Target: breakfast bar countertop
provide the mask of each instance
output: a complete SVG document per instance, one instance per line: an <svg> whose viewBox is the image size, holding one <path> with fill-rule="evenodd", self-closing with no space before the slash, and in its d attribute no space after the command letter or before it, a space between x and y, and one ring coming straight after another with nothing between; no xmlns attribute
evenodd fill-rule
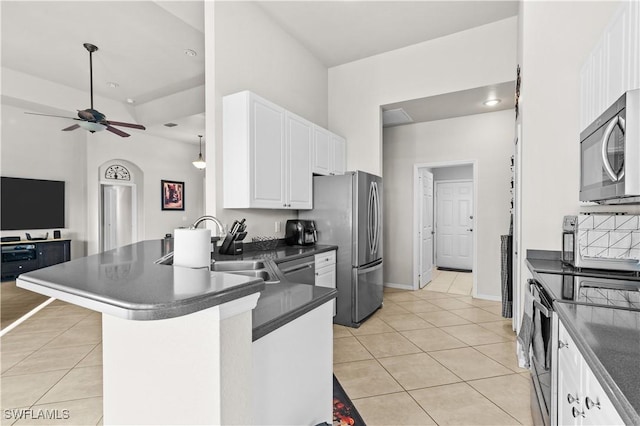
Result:
<svg viewBox="0 0 640 426"><path fill-rule="evenodd" d="M193 313L262 291L266 287L262 279L210 271L206 268L196 269L174 267L155 263L165 252L163 240L151 240L136 243L101 253L77 259L20 275L17 281L17 286L30 290L96 311L131 320L157 320L179 317Z"/></svg>

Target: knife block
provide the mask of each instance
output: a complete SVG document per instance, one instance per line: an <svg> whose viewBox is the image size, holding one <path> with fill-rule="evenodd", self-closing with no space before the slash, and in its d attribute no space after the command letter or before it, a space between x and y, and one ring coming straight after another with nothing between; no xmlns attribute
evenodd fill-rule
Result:
<svg viewBox="0 0 640 426"><path fill-rule="evenodd" d="M242 241L248 233L244 232L234 234L228 233L227 234L218 252L221 254L232 255L239 255L243 253L243 245Z"/></svg>

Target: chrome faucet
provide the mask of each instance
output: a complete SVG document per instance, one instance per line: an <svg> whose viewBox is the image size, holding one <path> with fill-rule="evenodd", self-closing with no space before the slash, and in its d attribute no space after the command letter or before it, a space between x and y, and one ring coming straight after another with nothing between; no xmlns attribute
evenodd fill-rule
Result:
<svg viewBox="0 0 640 426"><path fill-rule="evenodd" d="M191 227L191 229L196 229L200 224L201 223L208 220L213 222L217 225L218 231L218 236L223 237L221 236L225 235L224 227L220 220L213 216L209 215L205 215L200 217L195 221Z"/></svg>

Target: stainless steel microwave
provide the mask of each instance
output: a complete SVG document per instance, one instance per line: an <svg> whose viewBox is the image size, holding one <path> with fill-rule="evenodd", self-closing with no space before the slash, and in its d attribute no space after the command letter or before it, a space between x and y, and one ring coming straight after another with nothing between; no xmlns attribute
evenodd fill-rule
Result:
<svg viewBox="0 0 640 426"><path fill-rule="evenodd" d="M581 158L580 200L609 204L640 202L640 88L625 93L599 117L580 134Z"/></svg>

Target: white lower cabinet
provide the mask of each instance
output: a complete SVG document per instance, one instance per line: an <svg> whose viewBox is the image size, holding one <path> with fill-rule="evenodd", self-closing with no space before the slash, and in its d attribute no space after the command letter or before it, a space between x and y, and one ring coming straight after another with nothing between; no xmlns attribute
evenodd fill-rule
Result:
<svg viewBox="0 0 640 426"><path fill-rule="evenodd" d="M580 352L560 320L558 338L558 425L624 425L623 421Z"/></svg>
<svg viewBox="0 0 640 426"><path fill-rule="evenodd" d="M315 255L315 285L318 286L332 288L336 288L336 251L332 251ZM335 317L336 311L336 302L334 298L332 302L333 306L333 314Z"/></svg>

